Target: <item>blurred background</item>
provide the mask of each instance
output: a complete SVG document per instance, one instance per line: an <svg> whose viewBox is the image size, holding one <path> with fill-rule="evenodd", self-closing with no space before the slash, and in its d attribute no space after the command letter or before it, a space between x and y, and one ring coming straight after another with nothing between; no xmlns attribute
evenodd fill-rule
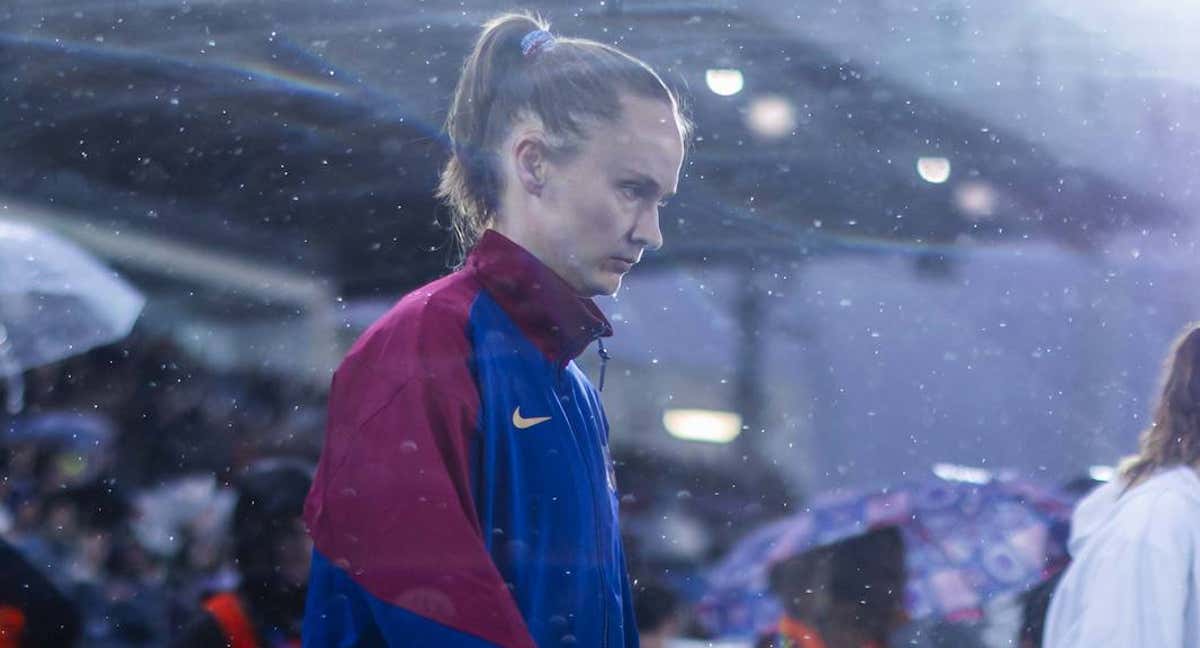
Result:
<svg viewBox="0 0 1200 648"><path fill-rule="evenodd" d="M320 451L329 375L357 335L408 290L451 270L447 213L431 197L446 146L439 132L460 65L484 19L520 7L542 13L559 33L613 43L646 60L682 93L698 129L675 200L662 214L666 245L632 272L618 297L598 300L615 327L605 392L632 574L638 579L647 644L750 645L779 612L767 575L792 525L846 503L904 489L1011 486L1045 529L1033 573L950 606L907 604L913 621L968 626L982 645L1017 645L1023 601L1062 566L1061 539L1070 504L1134 446L1154 399L1161 360L1175 334L1200 315L1196 168L1200 145L1199 8L1179 2L895 0L614 0L575 2L256 0L9 0L0 9L0 234L18 242L0 250L0 284L16 285L35 236L89 258L104 286L63 279L106 315L54 302L60 291L0 289L0 347L2 536L77 609L79 645L165 645L179 636L206 595L238 584L230 531L246 471L271 458L313 463ZM24 349L43 344L44 321L23 335L18 319L50 314L113 325L28 361ZM865 519L795 544L795 551L844 539L880 524ZM967 646L966 641L917 632L928 645ZM594 378L600 363L591 349L578 362Z"/></svg>

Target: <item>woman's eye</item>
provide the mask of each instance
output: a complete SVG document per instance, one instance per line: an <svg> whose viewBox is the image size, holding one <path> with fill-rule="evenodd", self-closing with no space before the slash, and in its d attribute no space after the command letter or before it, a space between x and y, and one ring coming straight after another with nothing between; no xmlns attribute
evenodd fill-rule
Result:
<svg viewBox="0 0 1200 648"><path fill-rule="evenodd" d="M624 196L631 200L637 199L640 195L640 189L635 185L622 185L621 190Z"/></svg>

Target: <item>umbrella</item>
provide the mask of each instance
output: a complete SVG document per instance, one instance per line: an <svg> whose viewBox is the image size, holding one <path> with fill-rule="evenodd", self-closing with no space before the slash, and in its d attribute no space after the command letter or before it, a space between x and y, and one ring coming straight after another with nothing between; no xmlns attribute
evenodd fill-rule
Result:
<svg viewBox="0 0 1200 648"><path fill-rule="evenodd" d="M766 587L769 567L788 557L883 527L896 526L904 538L908 576L905 606L913 619L933 616L952 619L976 614L990 597L1024 591L1060 569L1067 563L1066 540L1073 498L1035 483L1011 478L991 479L983 484L930 478L891 488L863 491L841 491L820 496L805 511L758 529L736 545L707 575L707 589L696 610L702 623L719 636L754 635L776 622L782 609Z"/></svg>
<svg viewBox="0 0 1200 648"><path fill-rule="evenodd" d="M86 412L47 412L34 415L20 416L10 419L5 423L0 423L0 443L35 442L56 443L82 450L104 446L110 443L114 435L113 425L109 419L96 413Z"/></svg>
<svg viewBox="0 0 1200 648"><path fill-rule="evenodd" d="M9 410L14 411L19 404L20 384L17 379L27 369L52 363L127 336L144 306L144 298L113 272L80 248L48 232L24 223L0 220L0 331L0 378L9 378Z"/></svg>

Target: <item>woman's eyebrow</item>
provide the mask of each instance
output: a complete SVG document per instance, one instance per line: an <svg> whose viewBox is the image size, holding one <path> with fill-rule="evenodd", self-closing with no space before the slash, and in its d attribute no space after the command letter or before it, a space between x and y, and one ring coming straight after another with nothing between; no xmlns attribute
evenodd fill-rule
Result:
<svg viewBox="0 0 1200 648"><path fill-rule="evenodd" d="M639 171L628 171L629 174L633 175L636 182L646 185L653 193L657 193L662 190L661 185L655 180L649 176ZM663 199L675 196L675 192L671 192L663 195Z"/></svg>

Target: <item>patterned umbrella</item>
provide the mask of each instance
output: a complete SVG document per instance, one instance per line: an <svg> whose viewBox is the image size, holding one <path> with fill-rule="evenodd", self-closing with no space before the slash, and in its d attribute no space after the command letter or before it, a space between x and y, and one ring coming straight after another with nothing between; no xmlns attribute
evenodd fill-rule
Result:
<svg viewBox="0 0 1200 648"><path fill-rule="evenodd" d="M896 487L869 491L839 491L819 496L805 511L763 527L744 539L708 574L708 588L697 609L701 622L719 636L751 636L775 623L782 609L767 588L767 573L774 563L796 554L883 527L898 526L904 538L909 579L906 597L908 612L915 619L932 616L951 619L978 614L983 603L993 596L1024 591L1062 568L1067 562L1066 541L1073 498L1028 481L1007 478L993 479L983 484L930 478Z"/></svg>

